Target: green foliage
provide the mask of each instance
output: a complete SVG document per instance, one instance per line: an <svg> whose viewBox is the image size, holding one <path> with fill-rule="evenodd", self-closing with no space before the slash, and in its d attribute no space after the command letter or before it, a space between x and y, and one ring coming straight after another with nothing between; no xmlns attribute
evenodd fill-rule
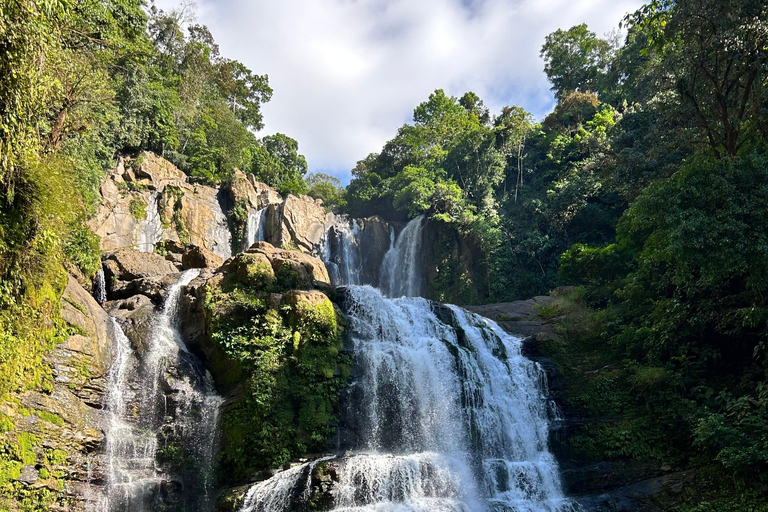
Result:
<svg viewBox="0 0 768 512"><path fill-rule="evenodd" d="M275 188L282 194L292 193L296 195L307 193L307 187L303 177L307 172L307 163L305 158L298 153L298 142L284 134L278 133L271 136L265 136L254 148L253 159L251 165L251 171L257 179Z"/></svg>
<svg viewBox="0 0 768 512"><path fill-rule="evenodd" d="M547 36L541 50L541 54L545 63L544 70L555 92L555 96L560 100L566 91L599 92L605 87L613 49L608 41L598 38L594 32L589 31L586 23L569 28L567 31L559 29Z"/></svg>
<svg viewBox="0 0 768 512"><path fill-rule="evenodd" d="M307 195L317 199L322 199L324 207L328 210L333 210L337 212L341 212L346 208L345 190L341 185L339 178L322 173L308 173L305 180L308 188Z"/></svg>
<svg viewBox="0 0 768 512"><path fill-rule="evenodd" d="M135 197L130 200L129 206L129 210L132 216L138 220L146 219L146 209L147 205L144 200L139 197Z"/></svg>
<svg viewBox="0 0 768 512"><path fill-rule="evenodd" d="M649 185L626 212L619 223L615 243L597 247L576 244L561 257L561 278L586 284L586 295L602 320L580 335L603 341L592 348L582 347L576 350L594 354L593 370L580 370L596 376L573 386L582 392L570 400L594 417L613 417L617 422L588 426L571 440L574 448L592 457L630 457L640 460L654 459L680 465L701 464L731 473L748 489L753 488L755 477L768 469L768 381L765 374L768 339L768 312L763 301L768 288L768 237L768 158L755 152L738 158L690 158L673 177ZM737 509L749 501L750 491L720 500L689 499L700 505L683 510ZM605 381L605 393L592 386Z"/></svg>
<svg viewBox="0 0 768 512"><path fill-rule="evenodd" d="M209 291L205 306L211 314L212 339L230 362L224 373L230 374L232 365L237 366L246 395L226 410L222 418L223 438L222 466L226 481L235 482L262 468L278 466L309 451L323 449L333 431L334 409L339 393L348 376L348 356L341 354L341 326L333 304L326 298L317 302L300 295L283 301L279 306L270 305L269 291L285 290L294 284L271 280L271 275L255 264L242 275L238 274L238 283L225 283L221 291Z"/></svg>

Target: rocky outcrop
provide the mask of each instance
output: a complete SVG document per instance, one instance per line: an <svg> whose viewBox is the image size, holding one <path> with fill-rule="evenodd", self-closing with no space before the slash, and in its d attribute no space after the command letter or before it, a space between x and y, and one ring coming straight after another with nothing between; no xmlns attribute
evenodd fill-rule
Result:
<svg viewBox="0 0 768 512"><path fill-rule="evenodd" d="M100 183L101 203L89 225L94 232L101 237L101 250L108 251L123 248L138 248L145 251L151 251L155 244L163 240L174 240L205 247L223 257L231 256L230 239L226 217L221 206L221 193L219 189L189 182L187 176L169 162L146 151L133 160L120 159L115 167Z"/></svg>
<svg viewBox="0 0 768 512"><path fill-rule="evenodd" d="M70 277L61 301L61 316L72 332L44 358L40 367L41 383L32 389L12 393L9 400L0 403L0 412L5 440L18 447L18 461L3 459L0 480L10 476L15 483L3 483L5 490L14 489L30 503L39 498L48 510L80 511L94 508L103 491L104 475L104 462L99 454L102 446L107 418L102 408L106 377L111 361L111 330L108 316L74 278ZM0 508L7 502L0 501Z"/></svg>
<svg viewBox="0 0 768 512"><path fill-rule="evenodd" d="M156 253L146 253L128 249L122 249L105 254L102 258L106 284L107 298L110 300L125 299L137 294L142 294L148 296L157 304L161 303L165 294L165 290L175 282L175 276L181 270L174 263Z"/></svg>
<svg viewBox="0 0 768 512"><path fill-rule="evenodd" d="M267 241L279 247L294 247L305 252L317 252L325 236L326 231L333 223L333 214L326 212L320 200L314 200L307 196L298 197L290 194L281 204L271 204L267 212Z"/></svg>
<svg viewBox="0 0 768 512"><path fill-rule="evenodd" d="M194 268L217 268L223 264L224 259L212 252L202 247L191 245L182 254L181 262L184 270Z"/></svg>
<svg viewBox="0 0 768 512"><path fill-rule="evenodd" d="M379 283L379 275L384 257L391 245L391 228L389 224L380 217L375 216L357 220L361 227L359 236L361 251L360 250L361 258L360 283Z"/></svg>
<svg viewBox="0 0 768 512"><path fill-rule="evenodd" d="M474 306L464 306L467 310L493 320L507 332L524 337L533 337L541 339L557 337L554 330L555 322L553 318L545 318L540 315L540 308L551 305L554 299L550 295L538 296L531 299L502 303L498 303Z"/></svg>

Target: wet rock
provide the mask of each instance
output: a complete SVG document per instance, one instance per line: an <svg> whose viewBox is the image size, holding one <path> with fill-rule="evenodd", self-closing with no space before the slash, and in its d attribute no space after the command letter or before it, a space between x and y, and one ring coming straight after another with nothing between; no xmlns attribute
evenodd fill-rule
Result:
<svg viewBox="0 0 768 512"><path fill-rule="evenodd" d="M661 512L671 509L674 505L679 503L684 491L690 488L695 484L696 476L696 470L690 470L645 480L597 494L582 496L576 498L579 504L586 510L594 512Z"/></svg>
<svg viewBox="0 0 768 512"><path fill-rule="evenodd" d="M139 355L143 354L147 349L146 345L149 339L155 323L156 311L155 304L146 295L136 295L127 299L108 302L103 306L118 323L136 351Z"/></svg>
<svg viewBox="0 0 768 512"><path fill-rule="evenodd" d="M383 259L390 246L390 225L380 217L375 216L358 220L361 225L360 240L360 246L363 250L360 251L361 261L360 283L379 283L379 274Z"/></svg>

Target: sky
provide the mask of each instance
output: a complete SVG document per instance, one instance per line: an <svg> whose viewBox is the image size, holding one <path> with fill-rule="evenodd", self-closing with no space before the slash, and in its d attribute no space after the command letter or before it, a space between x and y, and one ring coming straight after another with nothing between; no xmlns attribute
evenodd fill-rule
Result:
<svg viewBox="0 0 768 512"><path fill-rule="evenodd" d="M258 136L283 133L299 141L299 151L306 156L311 172L324 172L337 176L345 185L356 162L371 153L379 151L404 123L411 121L413 109L437 88L457 97L468 91L477 93L494 115L507 105L519 105L541 119L554 108L554 101L539 52L547 34L585 22L601 37L617 27L624 15L639 8L643 2L636 0L196 0L196 21L209 27L224 57L240 61L257 74L267 74L274 92L271 101L263 106L265 127ZM155 0L158 7L165 9L178 7L180 0Z"/></svg>

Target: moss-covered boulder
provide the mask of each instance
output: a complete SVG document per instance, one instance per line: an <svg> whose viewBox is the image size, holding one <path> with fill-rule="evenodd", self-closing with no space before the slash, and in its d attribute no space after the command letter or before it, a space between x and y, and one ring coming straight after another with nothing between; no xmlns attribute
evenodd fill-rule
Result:
<svg viewBox="0 0 768 512"><path fill-rule="evenodd" d="M104 482L104 459L98 455L105 441L103 432L108 420L103 405L106 377L111 360L111 333L109 317L75 279L70 277L60 302L61 310L55 328L55 344L22 379L23 386L0 396L0 511L38 511L49 510L72 511L95 510Z"/></svg>
<svg viewBox="0 0 768 512"><path fill-rule="evenodd" d="M231 257L215 274L192 281L181 301L183 330L189 347L201 357L213 376L217 387L227 398L222 411L222 436L221 477L225 484L245 483L259 470L279 466L310 451L321 451L327 448L334 431L335 409L341 388L349 376L349 356L342 351L343 316L327 295L315 287L328 288L327 273L322 261L300 252L278 249L266 243L259 243L247 252ZM204 325L198 330L183 327L196 322Z"/></svg>

